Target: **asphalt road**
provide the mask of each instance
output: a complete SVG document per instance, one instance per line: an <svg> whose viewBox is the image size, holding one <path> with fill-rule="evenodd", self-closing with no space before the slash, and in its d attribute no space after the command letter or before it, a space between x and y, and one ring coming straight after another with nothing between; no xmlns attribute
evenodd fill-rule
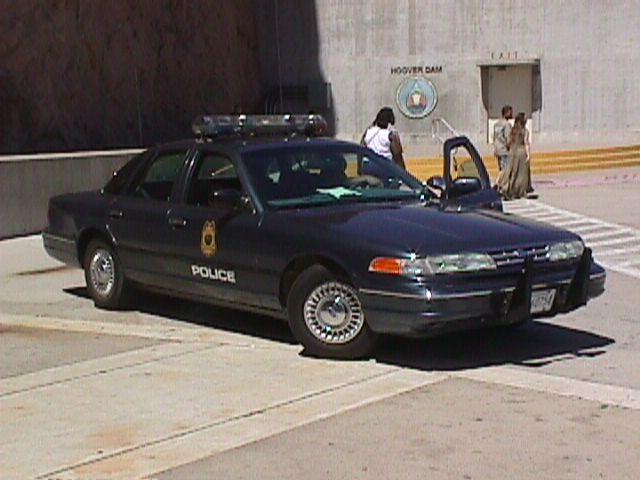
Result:
<svg viewBox="0 0 640 480"><path fill-rule="evenodd" d="M567 223L593 236L595 257L609 263L606 293L584 309L508 332L490 331L461 334L421 341L388 338L371 361L338 362L305 358L283 323L271 319L153 295L141 294L133 310L122 312L98 311L87 297L81 271L65 268L45 256L37 237L0 242L0 478L96 479L309 478L581 478L636 479L640 474L640 319L636 305L640 288L640 251L633 250L640 223L635 206L640 199L640 179L629 171L546 178L536 184L539 199L509 203L506 209L552 222Z"/></svg>

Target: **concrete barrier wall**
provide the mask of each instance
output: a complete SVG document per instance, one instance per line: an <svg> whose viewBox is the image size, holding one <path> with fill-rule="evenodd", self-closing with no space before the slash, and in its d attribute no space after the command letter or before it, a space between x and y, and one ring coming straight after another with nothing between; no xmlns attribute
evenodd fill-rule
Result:
<svg viewBox="0 0 640 480"><path fill-rule="evenodd" d="M46 225L48 200L53 196L60 194L101 188L108 180L114 171L142 150L119 150L119 151L24 155L0 157L0 239L40 232Z"/></svg>

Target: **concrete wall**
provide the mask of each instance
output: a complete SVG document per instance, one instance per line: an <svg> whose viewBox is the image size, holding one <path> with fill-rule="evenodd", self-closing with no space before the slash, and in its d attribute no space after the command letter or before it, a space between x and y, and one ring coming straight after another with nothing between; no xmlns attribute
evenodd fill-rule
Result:
<svg viewBox="0 0 640 480"><path fill-rule="evenodd" d="M39 232L46 226L48 201L50 197L60 194L101 188L111 177L113 172L140 150L127 150L125 151L29 155L0 157L0 239Z"/></svg>
<svg viewBox="0 0 640 480"><path fill-rule="evenodd" d="M542 107L532 120L536 139L553 147L567 142L618 143L638 141L640 128L640 40L640 0L572 1L452 0L316 0L317 31L302 41L299 29L281 28L282 74L284 78L303 75L300 65L305 54L301 46L316 41L321 72L332 87L338 137L357 139L381 105L393 106L399 119L398 126L406 143L422 144L429 141L431 118L444 117L455 127L480 141L486 140L487 113L481 101L480 63L510 56L521 60L538 59L540 63ZM398 115L394 95L400 82L409 75L391 75L392 67L415 66L443 66L441 73L425 74L437 87L439 101L435 111L427 119L411 120ZM285 12L285 16L295 23L295 12ZM267 78L272 80L273 72L266 71Z"/></svg>
<svg viewBox="0 0 640 480"><path fill-rule="evenodd" d="M306 113L311 110L326 117L331 133L335 123L333 102L331 91L316 88L325 84L326 79L320 67L319 51L320 43L315 0L255 0L256 16L260 20L257 24L259 43L260 64L264 85L273 100L271 109L265 113L288 112ZM288 87L300 87L308 89L308 94L288 96ZM311 93L315 87L317 95Z"/></svg>

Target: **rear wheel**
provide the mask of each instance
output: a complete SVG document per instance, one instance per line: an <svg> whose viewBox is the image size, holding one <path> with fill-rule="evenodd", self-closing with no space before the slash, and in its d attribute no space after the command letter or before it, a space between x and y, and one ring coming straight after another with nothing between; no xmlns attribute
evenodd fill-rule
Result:
<svg viewBox="0 0 640 480"><path fill-rule="evenodd" d="M292 286L288 303L289 324L294 335L305 347L305 351L312 355L333 358L360 358L371 353L377 341L377 335L370 330L365 320L364 312L356 291L348 282L337 276L321 265L315 265L302 272Z"/></svg>
<svg viewBox="0 0 640 480"><path fill-rule="evenodd" d="M112 246L103 240L95 239L90 242L86 250L84 260L84 270L87 289L97 307L109 309L116 309L124 305L125 295L125 282L120 262Z"/></svg>

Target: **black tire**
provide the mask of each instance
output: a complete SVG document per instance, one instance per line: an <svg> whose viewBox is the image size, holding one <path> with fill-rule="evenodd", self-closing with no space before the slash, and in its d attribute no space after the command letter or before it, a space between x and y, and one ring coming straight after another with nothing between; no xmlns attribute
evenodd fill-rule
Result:
<svg viewBox="0 0 640 480"><path fill-rule="evenodd" d="M87 289L89 294L97 307L107 309L117 309L123 307L126 302L126 294L128 290L119 259L113 247L108 243L100 239L95 239L90 241L85 252L83 264Z"/></svg>
<svg viewBox="0 0 640 480"><path fill-rule="evenodd" d="M346 359L362 358L369 355L374 349L379 336L371 331L367 324L355 289L344 279L334 274L322 265L314 265L302 272L295 281L290 291L287 304L288 310L289 325L295 337L304 347L307 354L320 357Z"/></svg>

